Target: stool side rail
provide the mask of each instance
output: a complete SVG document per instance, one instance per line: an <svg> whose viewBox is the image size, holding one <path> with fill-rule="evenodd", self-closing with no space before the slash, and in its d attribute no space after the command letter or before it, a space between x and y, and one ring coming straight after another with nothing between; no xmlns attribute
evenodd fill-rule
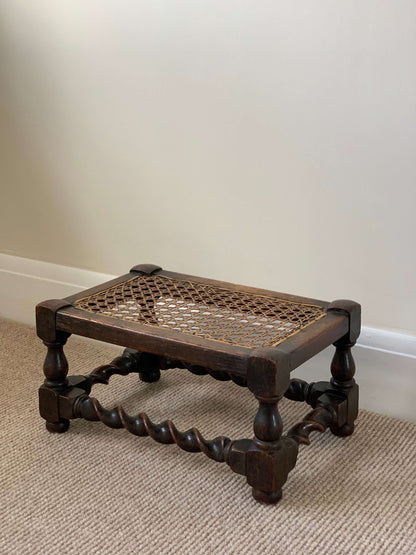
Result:
<svg viewBox="0 0 416 555"><path fill-rule="evenodd" d="M201 284L210 285L221 288L229 289L231 291L246 293L250 293L255 295L276 298L293 302L305 304L313 304L322 308L326 308L331 304L326 301L279 292L271 290L257 288L252 286L241 285L230 282L223 281L175 272L165 270L161 270L158 275L169 277L176 279L193 282ZM134 277L133 273L131 277Z"/></svg>
<svg viewBox="0 0 416 555"><path fill-rule="evenodd" d="M56 312L56 328L61 331L103 341L117 345L164 356L171 358L184 359L191 363L205 365L216 370L231 371L238 375L245 375L248 357L252 353L252 349L230 345L185 334L172 330L144 325L134 322L127 322L107 316L93 314L81 311L72 307L66 307Z"/></svg>
<svg viewBox="0 0 416 555"><path fill-rule="evenodd" d="M175 279L188 281L227 289L233 291L281 299L287 301L305 304L312 304L326 309L331 303L321 300L300 296L264 289L223 281L170 271L159 269L149 272L141 272L137 270L124 274L109 281L85 290L81 292L64 298L69 303L73 303L85 297L101 292L134 278L137 274L148 275L158 275L168 277ZM155 265L154 268L159 268Z"/></svg>

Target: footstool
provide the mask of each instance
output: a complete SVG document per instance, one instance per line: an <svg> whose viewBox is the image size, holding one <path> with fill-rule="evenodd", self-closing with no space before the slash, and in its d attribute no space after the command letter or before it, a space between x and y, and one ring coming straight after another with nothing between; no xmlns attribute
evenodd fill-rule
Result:
<svg viewBox="0 0 416 555"><path fill-rule="evenodd" d="M124 428L137 436L149 436L160 443L177 445L185 451L202 453L217 462L226 462L234 472L245 476L256 500L265 503L275 503L281 498L283 485L296 462L300 444L309 444L309 435L314 431L324 432L328 427L334 435L347 436L353 432L358 409L358 387L354 380L355 366L351 351L360 333L360 305L350 300L338 300L331 303L166 271L157 266L145 264L133 267L129 273L106 283L61 300L48 300L36 306L37 334L48 348L44 366L45 380L39 391L40 411L49 432L66 432L71 419L83 418L90 421L100 421L112 428ZM208 441L194 428L181 432L170 419L156 425L146 413L130 416L120 406L108 411L90 393L94 383L107 383L113 374L126 375L135 371L145 383L160 379L161 369L182 368L198 375L208 374L218 380L232 380L237 386L248 387L258 401L258 410L254 418L254 437L233 440L222 436ZM67 376L68 366L63 347L71 333L126 347L123 354L85 376ZM312 383L290 378L290 372L331 344L335 346L330 381ZM292 400L306 402L314 409L284 435L278 404L283 396Z"/></svg>

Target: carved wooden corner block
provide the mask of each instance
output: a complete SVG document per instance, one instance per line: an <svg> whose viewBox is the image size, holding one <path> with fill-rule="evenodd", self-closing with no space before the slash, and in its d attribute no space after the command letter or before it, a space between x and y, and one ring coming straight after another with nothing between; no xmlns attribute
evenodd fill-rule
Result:
<svg viewBox="0 0 416 555"><path fill-rule="evenodd" d="M67 430L69 426L69 420L74 418L74 403L77 398L90 392L91 388L91 383L86 376L70 376L65 387L59 389L50 387L44 384L39 389L39 409L41 417L45 419L47 424L47 429L52 432L63 432Z"/></svg>
<svg viewBox="0 0 416 555"><path fill-rule="evenodd" d="M295 467L298 453L298 443L291 438L285 437L281 437L273 446L269 446L266 450L254 445L247 451L246 474L248 484L253 487L253 495L256 500L268 503L277 502L281 497L281 489L287 480L289 472Z"/></svg>
<svg viewBox="0 0 416 555"><path fill-rule="evenodd" d="M280 354L274 349L262 348L254 350L252 356L248 359L247 374L247 387L251 390L254 395L259 396L276 397L281 398L289 386L290 382L290 376L289 357L284 353Z"/></svg>
<svg viewBox="0 0 416 555"><path fill-rule="evenodd" d="M156 265L150 264L140 264L135 266L130 269L130 272L134 272L139 273L145 275L151 275L161 270L162 270L162 268Z"/></svg>
<svg viewBox="0 0 416 555"><path fill-rule="evenodd" d="M344 389L337 386L330 382L323 381L309 384L307 392L303 400L307 402L311 407L316 408L322 407L332 412L332 418L327 424L334 435L344 436L349 434L344 432L352 430L354 422L358 414L358 385L356 384L350 387ZM291 380L296 381L301 382L301 380Z"/></svg>
<svg viewBox="0 0 416 555"><path fill-rule="evenodd" d="M59 392L56 390L51 388L44 385L41 385L39 389L39 412L42 418L43 418L48 422L59 422L60 418L59 413Z"/></svg>
<svg viewBox="0 0 416 555"><path fill-rule="evenodd" d="M342 389L342 401L338 401L336 404L336 418L330 425L331 432L335 435L340 436L347 436L352 434L354 430L354 423L358 415L359 409L359 387L355 382L351 387ZM332 389L328 389L326 396L329 400L329 403L340 397L340 392L338 388L332 384ZM323 396L320 401L325 402L325 396Z"/></svg>
<svg viewBox="0 0 416 555"><path fill-rule="evenodd" d="M37 334L44 342L51 343L59 343L64 344L69 336L72 334L63 332L56 329L56 313L62 308L70 306L72 305L67 301L59 299L51 299L38 304L36 307L36 328Z"/></svg>
<svg viewBox="0 0 416 555"><path fill-rule="evenodd" d="M329 304L327 311L330 312L339 312L344 314L348 317L349 327L347 334L340 341L347 343L355 344L360 334L361 326L361 305L355 301L343 299L336 300Z"/></svg>
<svg viewBox="0 0 416 555"><path fill-rule="evenodd" d="M282 497L281 489L287 480L289 472L295 467L298 453L298 442L291 438L284 436L277 441L264 448L256 444L255 440L243 439L232 442L228 456L228 464L233 471L239 474L246 476L247 482L253 489L253 494L256 500L271 504L276 503Z"/></svg>
<svg viewBox="0 0 416 555"><path fill-rule="evenodd" d="M324 381L307 384L308 383L298 379L292 379L285 396L290 399L300 401L304 401L314 408L322 407L328 409L332 414L332 418L327 424L335 435L347 435L344 433L339 433L340 430L345 432L346 426L353 425L358 413L358 386L355 382L353 386L346 388L341 388L331 382Z"/></svg>
<svg viewBox="0 0 416 555"><path fill-rule="evenodd" d="M69 387L60 393L59 398L59 403L60 417L70 419L76 418L75 413L75 406L77 401L81 398L89 394L91 390L91 384L87 376L71 376L69 379Z"/></svg>

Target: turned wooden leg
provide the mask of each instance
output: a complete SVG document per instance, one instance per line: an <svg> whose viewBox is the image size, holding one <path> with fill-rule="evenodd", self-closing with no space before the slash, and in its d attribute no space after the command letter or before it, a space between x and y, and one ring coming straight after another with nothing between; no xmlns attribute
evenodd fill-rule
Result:
<svg viewBox="0 0 416 555"><path fill-rule="evenodd" d="M235 449L241 448L245 453L243 468L233 468L233 459L234 453L231 449L230 465L235 471L245 474L255 499L260 502L271 504L277 503L282 495L281 489L287 479L289 471L295 467L298 450L298 442L282 435L283 424L278 409L278 403L290 385L290 367L288 359L285 353L276 353L264 348L254 350L248 361L247 378L247 386L255 396L259 403L253 426L254 436L248 445L241 445L236 441Z"/></svg>
<svg viewBox="0 0 416 555"><path fill-rule="evenodd" d="M359 304L350 300L336 300L328 307L328 311L340 312L348 316L349 327L347 333L341 338L334 343L336 349L331 364L331 371L332 375L331 384L336 393L337 390L345 397L344 410L338 412L338 421L333 423L330 427L331 431L336 435L341 436L347 436L352 434L354 430L354 422L358 414L358 386L354 379L355 369L355 365L351 350L359 337L361 325L361 308Z"/></svg>
<svg viewBox="0 0 416 555"><path fill-rule="evenodd" d="M159 380L161 376L159 365L160 364L158 356L147 353L142 353L140 360L140 378L143 382L150 383L155 382Z"/></svg>
<svg viewBox="0 0 416 555"><path fill-rule="evenodd" d="M282 487L286 481L289 473L295 467L298 451L298 443L291 438L282 435L283 424L277 406L281 397L258 397L259 407L254 422L254 436L252 446L247 450L246 461L246 474L248 483L252 486L252 493L255 500L262 503L271 504L277 503L282 498Z"/></svg>
<svg viewBox="0 0 416 555"><path fill-rule="evenodd" d="M68 364L63 350L63 346L66 342L68 335L60 334L59 341L53 342L44 342L48 349L43 368L45 380L39 391L40 405L40 412L46 421L46 427L49 432L60 433L67 431L69 427L69 419L60 418L59 413L59 400L58 402L59 393L67 387L68 383L67 378L68 368Z"/></svg>
<svg viewBox="0 0 416 555"><path fill-rule="evenodd" d="M148 353L142 352L132 349L126 348L123 353L123 357L129 358L135 362L136 370L139 374L140 378L143 382L151 383L159 380L161 376L160 368L161 362L161 357Z"/></svg>
<svg viewBox="0 0 416 555"><path fill-rule="evenodd" d="M259 407L254 420L254 437L253 442L260 451L266 454L273 451L277 446L283 430L282 420L277 408L278 398L264 398L256 397L259 401ZM281 487L272 488L275 481L273 476L269 476L271 487L269 491L264 491L254 486L252 490L253 496L257 501L270 504L276 503L281 499L282 495ZM272 472L272 468L265 468L261 463L262 458L260 454L259 463L257 470L259 475Z"/></svg>
<svg viewBox="0 0 416 555"><path fill-rule="evenodd" d="M355 363L351 351L354 343L350 342L344 338L333 344L336 348L331 364L331 375L332 373L331 383L335 388L347 396L347 414L346 416L347 422L340 426L335 423L331 427L331 432L338 436L347 436L352 434L354 430L354 422L358 414L358 386L354 380L355 368Z"/></svg>

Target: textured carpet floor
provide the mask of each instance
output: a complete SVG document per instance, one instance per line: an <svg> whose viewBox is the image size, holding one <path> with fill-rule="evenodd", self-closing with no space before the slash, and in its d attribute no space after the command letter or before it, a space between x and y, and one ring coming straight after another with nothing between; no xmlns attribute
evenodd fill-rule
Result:
<svg viewBox="0 0 416 555"><path fill-rule="evenodd" d="M147 438L137 438L122 430L110 430L100 423L73 421L67 434L57 435L47 433L37 410L37 389L43 379L41 370L46 349L36 337L33 328L1 320L0 403L0 554L97 554L200 553L255 554L259 553L304 554L320 553L331 554L414 554L416 550L416 508L415 497L416 425L361 410L355 434L349 438L337 438L328 433L313 433L310 447L301 447L297 465L285 486L283 500L276 506L260 506L252 498L244 477L232 473L226 465L215 463L200 454L184 453L175 446L160 445ZM182 370L169 370L157 384L143 384L136 375L113 377L109 386L95 386L94 393L106 407L122 403L131 414L145 410L156 423L170 416L183 431L195 424L208 439L223 434L233 438L252 436L251 423L257 407L249 392L230 383L217 382L208 376L199 377ZM120 349L70 337L66 350L72 374L87 373L119 353ZM302 418L309 410L304 404L282 401L282 415L287 428Z"/></svg>

